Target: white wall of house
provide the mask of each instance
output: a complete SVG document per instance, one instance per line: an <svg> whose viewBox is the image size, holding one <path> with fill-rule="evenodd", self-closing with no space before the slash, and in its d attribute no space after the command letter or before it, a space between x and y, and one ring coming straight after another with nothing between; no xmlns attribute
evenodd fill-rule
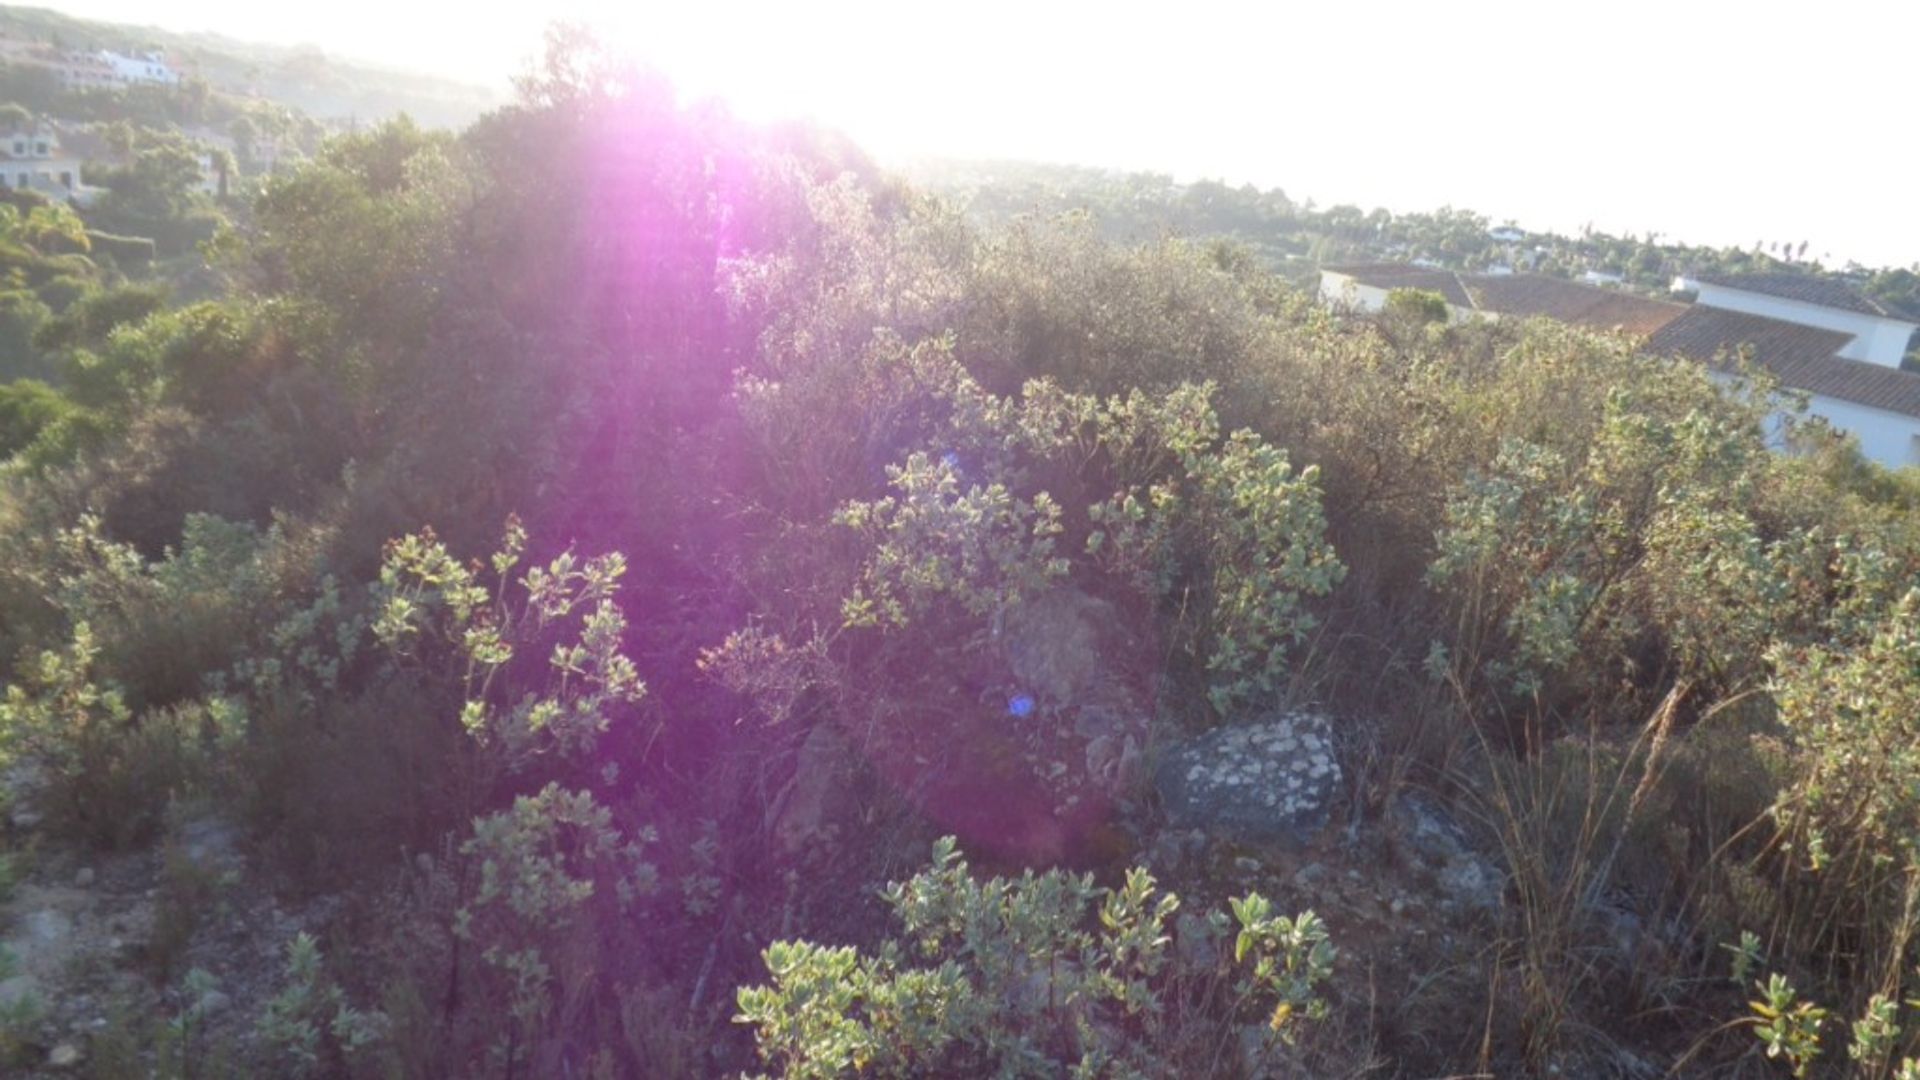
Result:
<svg viewBox="0 0 1920 1080"><path fill-rule="evenodd" d="M1882 466L1896 468L1920 464L1920 418L1816 394L1807 394L1808 404L1805 415L1822 417L1837 430L1856 438L1864 456ZM1775 414L1766 435L1769 445L1777 450L1784 449L1786 421L1797 414L1784 408ZM1731 385L1740 383L1736 376L1709 368L1708 374L1715 382Z"/></svg>
<svg viewBox="0 0 1920 1080"><path fill-rule="evenodd" d="M1322 269L1320 294L1322 301L1329 306L1376 314L1383 309L1388 295L1388 290L1363 284L1348 275Z"/></svg>
<svg viewBox="0 0 1920 1080"><path fill-rule="evenodd" d="M1802 325L1834 330L1853 335L1854 340L1840 350L1839 356L1898 368L1917 325L1896 319L1842 310L1700 281L1697 302L1713 307L1773 318Z"/></svg>
<svg viewBox="0 0 1920 1080"><path fill-rule="evenodd" d="M1810 414L1823 417L1835 427L1857 437L1864 456L1890 468L1920 464L1920 418L1814 394L1807 409Z"/></svg>
<svg viewBox="0 0 1920 1080"><path fill-rule="evenodd" d="M19 188L28 187L35 176L46 182L59 185L70 190L80 186L80 164L77 159L51 158L28 161L12 161L0 163L0 178L8 187Z"/></svg>
<svg viewBox="0 0 1920 1080"><path fill-rule="evenodd" d="M151 83L174 85L180 81L180 76L154 55L129 56L107 51L103 56L111 66L119 80L124 83Z"/></svg>
<svg viewBox="0 0 1920 1080"><path fill-rule="evenodd" d="M1369 314L1378 313L1384 309L1391 290L1362 283L1348 275L1322 269L1321 274L1320 297L1322 302L1330 307ZM1448 322L1458 325L1474 318L1486 317L1490 314L1468 308L1463 308L1447 303Z"/></svg>

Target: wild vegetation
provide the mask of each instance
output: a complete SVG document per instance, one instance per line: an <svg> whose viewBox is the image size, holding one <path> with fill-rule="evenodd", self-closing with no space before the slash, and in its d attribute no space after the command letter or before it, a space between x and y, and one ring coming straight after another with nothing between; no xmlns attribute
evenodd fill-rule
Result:
<svg viewBox="0 0 1920 1080"><path fill-rule="evenodd" d="M1447 325L1408 302L1372 319L1334 315L1232 243L1108 240L1085 216L1026 216L984 227L823 136L743 124L563 35L516 100L454 135L396 122L328 141L307 164L275 175L202 253L225 288L191 303L109 276L55 308L46 291L87 234L45 207L0 217L25 298L50 308L33 333L37 380L0 387L0 740L10 821L0 889L48 899L50 875L153 897L151 917L85 1005L32 995L60 976L37 967L0 994L0 1049L10 1070L177 1077L1828 1075L1920 1075L1920 757L1920 477L1884 472L1811 423L1770 451L1765 380L1733 386L1620 341L1545 323ZM1155 766L1191 739L1307 706L1327 714L1342 787L1325 828L1286 844L1174 826ZM1434 830L1461 849L1436 876L1415 851ZM536 138L568 186L523 167Z"/></svg>
<svg viewBox="0 0 1920 1080"><path fill-rule="evenodd" d="M1656 233L1616 236L1586 225L1577 235L1530 232L1464 208L1399 213L1347 204L1327 206L1291 199L1284 190L1228 185L1215 179L1177 184L1171 176L1013 162L935 162L915 167L908 175L981 220L998 223L1025 214L1054 215L1083 210L1113 239L1131 242L1155 239L1169 232L1194 238L1223 237L1241 245L1282 274L1299 277L1326 263L1411 260L1475 273L1498 267L1563 277L1597 274L1632 289L1663 294L1677 275L1788 272L1841 279L1899 314L1920 314L1920 266L1873 268L1837 261L1801 240L1762 238L1747 247L1716 248L1690 244Z"/></svg>

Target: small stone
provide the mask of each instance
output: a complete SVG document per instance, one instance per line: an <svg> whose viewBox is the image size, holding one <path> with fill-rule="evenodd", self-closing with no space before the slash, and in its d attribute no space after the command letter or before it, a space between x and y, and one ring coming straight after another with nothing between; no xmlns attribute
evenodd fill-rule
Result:
<svg viewBox="0 0 1920 1080"><path fill-rule="evenodd" d="M1242 856L1235 859L1235 867L1243 873L1251 874L1257 873L1262 869L1259 861L1250 857Z"/></svg>
<svg viewBox="0 0 1920 1080"><path fill-rule="evenodd" d="M62 1042L54 1047L49 1053L47 1063L50 1067L62 1069L73 1067L81 1061L82 1054L78 1046L70 1042Z"/></svg>
<svg viewBox="0 0 1920 1080"><path fill-rule="evenodd" d="M51 908L47 908L31 913L24 921L24 927L30 940L37 945L50 948L63 942L73 933L73 919L65 913Z"/></svg>
<svg viewBox="0 0 1920 1080"><path fill-rule="evenodd" d="M217 989L206 991L198 1000L196 1006L199 1013L202 1017L211 1017L225 1011L231 1004L231 998L223 992Z"/></svg>
<svg viewBox="0 0 1920 1080"><path fill-rule="evenodd" d="M95 879L95 871L90 867L84 867L76 872L74 879L74 886L80 888L87 888L93 886Z"/></svg>
<svg viewBox="0 0 1920 1080"><path fill-rule="evenodd" d="M1397 917L1403 915L1407 907L1406 900L1400 897L1394 897L1389 905L1389 910L1391 914Z"/></svg>

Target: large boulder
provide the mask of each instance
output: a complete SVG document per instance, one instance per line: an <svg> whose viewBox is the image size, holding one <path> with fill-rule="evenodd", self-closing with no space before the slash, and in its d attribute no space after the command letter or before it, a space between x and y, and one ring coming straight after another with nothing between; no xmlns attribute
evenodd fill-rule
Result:
<svg viewBox="0 0 1920 1080"><path fill-rule="evenodd" d="M1333 752L1329 721L1323 714L1303 710L1283 713L1259 722L1221 728L1168 748L1155 773L1156 785L1174 826L1259 841L1302 841L1324 825L1342 779Z"/></svg>

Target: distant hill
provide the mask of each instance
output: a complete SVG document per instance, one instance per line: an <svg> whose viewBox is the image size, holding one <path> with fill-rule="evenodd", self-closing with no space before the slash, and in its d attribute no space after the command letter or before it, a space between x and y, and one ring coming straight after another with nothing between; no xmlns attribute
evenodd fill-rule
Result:
<svg viewBox="0 0 1920 1080"><path fill-rule="evenodd" d="M157 28L85 20L42 8L0 5L0 34L78 48L123 51L161 50L173 66L204 79L217 91L265 98L294 108L324 122L353 119L371 123L405 112L424 126L461 128L501 102L503 96L488 88L327 55L314 46L287 47L240 41L213 33L181 33Z"/></svg>

